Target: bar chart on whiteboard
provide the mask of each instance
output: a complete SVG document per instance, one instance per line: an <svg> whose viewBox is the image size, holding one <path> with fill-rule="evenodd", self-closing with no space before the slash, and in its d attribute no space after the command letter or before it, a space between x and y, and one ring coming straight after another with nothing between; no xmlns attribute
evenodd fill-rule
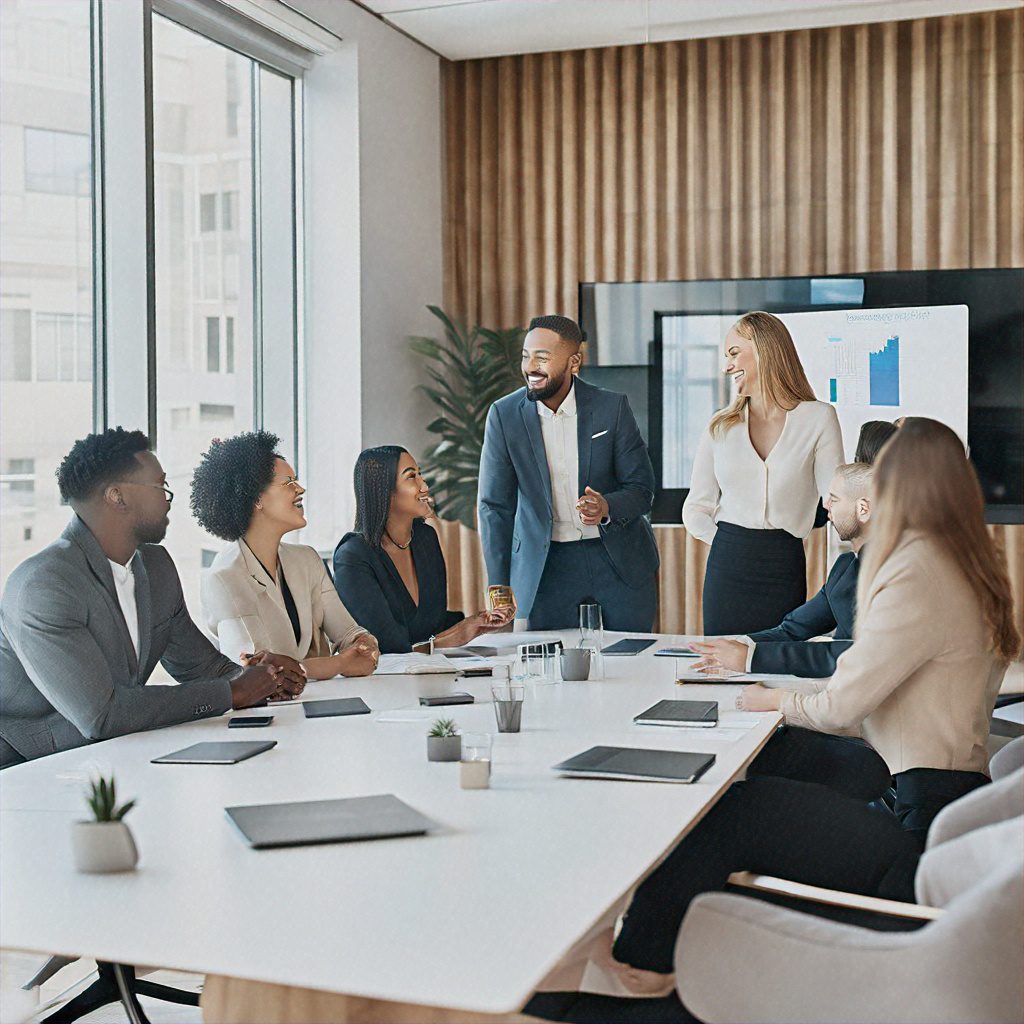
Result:
<svg viewBox="0 0 1024 1024"><path fill-rule="evenodd" d="M872 419L893 420L902 416L928 416L946 423L966 441L968 393L968 306L958 305L779 313L790 331L808 377L818 397L836 406L848 457L852 457L861 424Z"/></svg>

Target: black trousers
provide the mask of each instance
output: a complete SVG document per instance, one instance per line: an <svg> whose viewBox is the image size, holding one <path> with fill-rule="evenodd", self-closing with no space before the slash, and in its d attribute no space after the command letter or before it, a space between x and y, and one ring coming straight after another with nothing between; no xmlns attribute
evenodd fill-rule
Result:
<svg viewBox="0 0 1024 1024"><path fill-rule="evenodd" d="M598 603L601 607L604 628L612 631L635 632L650 632L653 627L657 601L655 574L643 586L636 588L628 586L617 573L601 539L551 544L536 596L528 617L530 630L579 629L579 607L581 603Z"/></svg>
<svg viewBox="0 0 1024 1024"><path fill-rule="evenodd" d="M728 523L719 523L708 558L703 589L703 626L705 635L748 634L777 626L788 613L806 601L806 560L802 541L785 531L748 529Z"/></svg>
<svg viewBox="0 0 1024 1024"><path fill-rule="evenodd" d="M724 889L729 873L746 870L839 890L905 901L914 900L913 880L921 849L892 815L823 786L772 777L761 777L733 785L694 830L638 888L614 947L615 959L639 968L666 973L674 970L673 955L682 920L693 898L704 892Z"/></svg>
<svg viewBox="0 0 1024 1024"><path fill-rule="evenodd" d="M948 804L990 781L983 773L924 768L915 768L891 776L887 765L874 749L861 740L791 727L782 727L772 738L748 768L748 777L769 776L824 785L844 795L866 802L879 800L891 787L895 790L895 814L902 827L924 848L927 832L936 815Z"/></svg>

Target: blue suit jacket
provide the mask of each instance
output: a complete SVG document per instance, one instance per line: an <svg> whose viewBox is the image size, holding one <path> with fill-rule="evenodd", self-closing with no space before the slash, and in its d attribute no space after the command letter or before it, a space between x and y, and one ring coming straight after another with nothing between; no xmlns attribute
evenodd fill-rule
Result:
<svg viewBox="0 0 1024 1024"><path fill-rule="evenodd" d="M839 658L852 644L859 560L854 553L845 553L837 559L823 587L814 597L788 614L780 625L772 629L750 634L756 645L751 662L751 671L821 678L833 675ZM835 629L833 640L814 643L805 642L813 637L824 635Z"/></svg>
<svg viewBox="0 0 1024 1024"><path fill-rule="evenodd" d="M534 601L551 541L552 515L551 483L537 408L523 388L495 402L488 414L480 467L478 505L479 526L489 583L513 586L521 617L527 617ZM659 559L653 532L645 516L652 507L655 478L648 452L625 395L589 385L577 377L575 381L579 459L578 494L589 485L608 501L610 523L599 528L605 548L618 575L631 587L643 586L658 571Z"/></svg>

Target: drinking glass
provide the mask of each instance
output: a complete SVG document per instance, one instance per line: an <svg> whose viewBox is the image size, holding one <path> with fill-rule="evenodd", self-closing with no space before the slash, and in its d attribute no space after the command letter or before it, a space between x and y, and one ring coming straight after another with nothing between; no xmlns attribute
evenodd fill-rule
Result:
<svg viewBox="0 0 1024 1024"><path fill-rule="evenodd" d="M462 751L460 761L460 786L464 789L479 789L488 788L491 768L491 735L486 733L462 733Z"/></svg>
<svg viewBox="0 0 1024 1024"><path fill-rule="evenodd" d="M603 657L601 653L604 646L603 619L601 605L594 603L589 604L581 604L579 609L581 642L579 647L588 648L592 651L590 679L602 679L604 675L603 670Z"/></svg>
<svg viewBox="0 0 1024 1024"><path fill-rule="evenodd" d="M519 733L521 726L522 709L525 693L525 687L514 683L508 685L492 686L491 690L499 733Z"/></svg>

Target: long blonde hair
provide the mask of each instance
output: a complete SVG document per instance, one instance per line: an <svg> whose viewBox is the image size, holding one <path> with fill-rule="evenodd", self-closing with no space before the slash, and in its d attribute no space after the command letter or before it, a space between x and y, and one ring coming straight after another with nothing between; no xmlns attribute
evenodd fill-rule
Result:
<svg viewBox="0 0 1024 1024"><path fill-rule="evenodd" d="M908 531L918 531L930 537L958 568L974 592L990 628L993 649L1008 662L1019 654L1021 641L1014 619L1012 591L1004 558L989 535L984 522L984 498L974 469L968 459L962 442L950 427L929 418L908 417L899 431L885 445L874 467L874 493L870 543L866 546L858 579L857 609L867 609L867 597L874 578Z"/></svg>
<svg viewBox="0 0 1024 1024"><path fill-rule="evenodd" d="M816 396L806 376L788 329L778 317L764 311L753 311L744 315L732 327L740 336L752 342L758 370L758 377L761 393L767 403L788 410L802 402L816 400ZM739 396L730 405L716 413L710 421L709 429L713 437L718 437L743 420L750 396Z"/></svg>

